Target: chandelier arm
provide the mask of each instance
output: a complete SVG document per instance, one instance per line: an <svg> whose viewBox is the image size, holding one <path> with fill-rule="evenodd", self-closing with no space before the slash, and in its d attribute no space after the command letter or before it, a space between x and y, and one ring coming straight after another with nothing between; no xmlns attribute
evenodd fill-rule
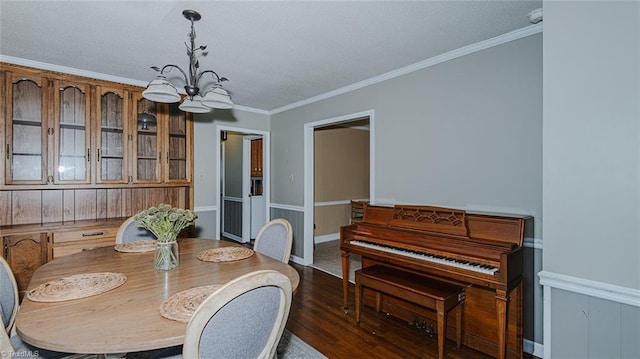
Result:
<svg viewBox="0 0 640 359"><path fill-rule="evenodd" d="M182 74L185 80L185 84L189 84L188 78L187 75L184 70L182 70L179 66L171 64L167 64L169 65L166 65L161 69L160 74L163 75L165 70L165 69L170 68L168 69L174 68L180 71ZM171 70L167 71L168 72Z"/></svg>
<svg viewBox="0 0 640 359"><path fill-rule="evenodd" d="M225 81L228 79L224 78L220 78L218 74L215 71L211 70L207 70L200 73L197 78L197 82L199 82L203 75L207 73L212 73L216 80L217 85L218 84L223 81Z"/></svg>

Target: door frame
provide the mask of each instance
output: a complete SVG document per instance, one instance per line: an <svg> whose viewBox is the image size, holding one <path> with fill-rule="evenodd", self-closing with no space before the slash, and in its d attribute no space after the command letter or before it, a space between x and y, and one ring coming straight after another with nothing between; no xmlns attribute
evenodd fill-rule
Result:
<svg viewBox="0 0 640 359"><path fill-rule="evenodd" d="M251 194L250 196L251 188L251 141L257 139L263 139L261 135L252 133L243 135L243 148L242 187L243 219L242 238L250 238L245 244L251 241L252 224L251 217ZM247 227L244 223L250 223ZM264 150L264 139L263 141L263 152ZM266 215L266 204L265 206L265 217ZM264 172L263 174L263 183L264 181ZM264 222L266 224L266 217Z"/></svg>
<svg viewBox="0 0 640 359"><path fill-rule="evenodd" d="M222 189L222 176L223 172L221 167L223 152L222 148L222 141L221 139L223 131L240 133L246 136L251 135L262 136L263 140L263 195L265 199L265 223L268 222L270 203L270 133L266 131L244 128L228 126L222 126L218 125L215 131L215 142L219 155L215 157L216 177L216 191L215 191L217 207L216 214L216 224L215 239L221 239L221 213L223 209L223 204L221 203ZM243 212L245 207L244 200L245 192L244 187L248 187L247 183L243 183ZM243 233L246 226L250 226L250 223L245 223L243 218ZM243 177L243 182L246 182Z"/></svg>
<svg viewBox="0 0 640 359"><path fill-rule="evenodd" d="M375 109L359 112L307 123L304 126L304 225L304 236L303 265L309 265L313 264L314 230L314 187L315 177L314 168L315 164L314 155L314 132L316 128L343 123L351 122L368 117L370 129L369 136L370 143L369 150L370 159L369 160L370 186L369 199L370 203L375 203L375 175Z"/></svg>

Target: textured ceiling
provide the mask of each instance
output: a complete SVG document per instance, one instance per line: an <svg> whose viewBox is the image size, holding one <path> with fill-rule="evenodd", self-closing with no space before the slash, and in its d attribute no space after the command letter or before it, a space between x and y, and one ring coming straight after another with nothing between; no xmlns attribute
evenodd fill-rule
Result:
<svg viewBox="0 0 640 359"><path fill-rule="evenodd" d="M270 111L408 66L447 52L529 26L527 13L542 6L542 1L242 1L13 1L0 0L0 54L4 61L26 60L121 78L130 83L142 85L154 78L155 72L150 67L173 63L185 69L188 64L185 45L190 24L182 15L183 9L194 9L203 16L196 24L196 46L208 45L205 56L200 57L201 69L210 69L231 80L224 86L232 93L235 104Z"/></svg>

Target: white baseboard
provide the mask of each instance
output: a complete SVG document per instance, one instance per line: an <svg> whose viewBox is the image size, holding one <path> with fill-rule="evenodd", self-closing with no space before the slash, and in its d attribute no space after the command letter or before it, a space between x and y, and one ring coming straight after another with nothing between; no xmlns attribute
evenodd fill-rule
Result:
<svg viewBox="0 0 640 359"><path fill-rule="evenodd" d="M523 351L527 353L531 354L539 358L543 358L544 356L544 349L542 344L538 343L525 339L523 341Z"/></svg>
<svg viewBox="0 0 640 359"><path fill-rule="evenodd" d="M304 263L303 258L293 255L290 256L290 261L295 263L297 264L304 265L308 265Z"/></svg>
<svg viewBox="0 0 640 359"><path fill-rule="evenodd" d="M242 241L242 237L237 236L233 234L225 232L223 232L222 235L227 238L231 239L240 243L247 243Z"/></svg>
<svg viewBox="0 0 640 359"><path fill-rule="evenodd" d="M324 235L318 236L314 236L314 241L316 244L321 243L327 242L340 239L340 234L338 233L333 233L331 234Z"/></svg>

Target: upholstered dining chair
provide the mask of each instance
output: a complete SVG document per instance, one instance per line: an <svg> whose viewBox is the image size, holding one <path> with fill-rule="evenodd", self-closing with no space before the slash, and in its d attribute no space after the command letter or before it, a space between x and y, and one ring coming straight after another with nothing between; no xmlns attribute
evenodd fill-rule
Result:
<svg viewBox="0 0 640 359"><path fill-rule="evenodd" d="M273 270L259 270L241 276L227 283L206 298L195 311L187 325L182 354L168 356L170 350L155 357L167 359L183 358L194 359L221 358L247 358L270 359L276 357L276 349L284 330L291 307L292 289L290 281L284 274ZM173 351L181 349L174 346Z"/></svg>
<svg viewBox="0 0 640 359"><path fill-rule="evenodd" d="M115 244L119 244L126 243L146 239L157 239L149 230L138 226L139 221L135 219L135 215L130 217L121 224L116 234Z"/></svg>
<svg viewBox="0 0 640 359"><path fill-rule="evenodd" d="M63 353L40 349L23 342L19 336L12 333L13 326L18 309L19 303L17 284L11 268L4 258L0 256L0 315L2 318L4 328L0 334L0 358L27 357L35 357L47 359L62 358L72 354L67 353Z"/></svg>
<svg viewBox="0 0 640 359"><path fill-rule="evenodd" d="M6 333L10 333L14 323L18 308L19 302L18 290L14 275L9 265L3 257L0 257L0 315L2 319L3 325Z"/></svg>
<svg viewBox="0 0 640 359"><path fill-rule="evenodd" d="M291 252L293 237L291 224L285 219L280 218L269 221L261 228L256 236L253 248L256 251L288 264Z"/></svg>

